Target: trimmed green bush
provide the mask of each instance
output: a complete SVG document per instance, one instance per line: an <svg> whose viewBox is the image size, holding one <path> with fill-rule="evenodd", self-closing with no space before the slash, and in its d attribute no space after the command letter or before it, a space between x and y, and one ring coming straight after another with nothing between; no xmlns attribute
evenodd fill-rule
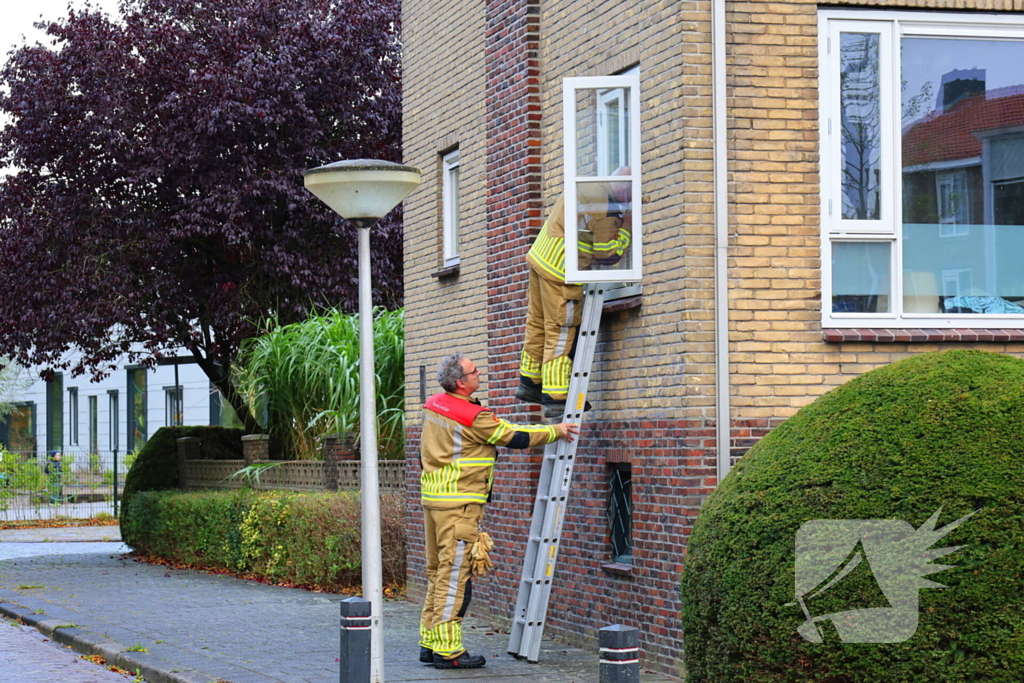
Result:
<svg viewBox="0 0 1024 683"><path fill-rule="evenodd" d="M359 583L361 569L360 505L358 492L304 494L280 491L258 492L243 490L180 493L163 491L140 492L133 496L122 524L122 538L139 554L206 569L224 569L282 583L333 590ZM382 558L385 582L405 583L405 497L397 494L381 495Z"/></svg>
<svg viewBox="0 0 1024 683"><path fill-rule="evenodd" d="M139 452L126 476L122 493L121 518L122 528L132 529L132 525L126 523L130 508L129 503L136 492L175 489L180 487L177 459L177 438L198 437L201 441L201 455L207 459L243 459L241 439L245 430L212 426L183 426L178 427L165 427L158 429ZM124 536L125 543L133 545L131 537Z"/></svg>
<svg viewBox="0 0 1024 683"><path fill-rule="evenodd" d="M823 396L770 433L745 455L703 506L691 534L681 580L682 620L688 683L824 682L950 683L978 681L1016 683L1024 676L1024 360L988 352L954 350L923 354L865 374ZM852 610L819 622L823 643L805 641L797 628L809 626L796 594L796 539L801 526L813 520L903 520L918 541L929 518L939 510L937 528L977 512L943 538L931 538L924 548L964 547L933 562L950 567L926 577L948 588L912 586L918 599L916 631L902 642L843 642L835 624L864 608L892 605L874 574L887 566L868 559L820 596L805 591L801 597L812 618ZM929 551L899 549L883 561L910 567ZM829 544L841 549L848 540L835 536L810 549L816 553Z"/></svg>

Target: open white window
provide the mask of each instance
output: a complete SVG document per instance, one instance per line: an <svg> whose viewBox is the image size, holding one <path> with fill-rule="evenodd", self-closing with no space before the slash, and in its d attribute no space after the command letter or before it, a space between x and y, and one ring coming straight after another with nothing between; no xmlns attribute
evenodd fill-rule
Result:
<svg viewBox="0 0 1024 683"><path fill-rule="evenodd" d="M566 281L572 283L603 282L639 282L641 278L642 233L640 156L639 75L636 71L624 75L597 77L564 78L563 120L565 141L564 147L565 183L565 251Z"/></svg>
<svg viewBox="0 0 1024 683"><path fill-rule="evenodd" d="M442 159L442 209L443 259L445 267L457 265L460 261L459 232L459 151L455 150L444 155Z"/></svg>
<svg viewBox="0 0 1024 683"><path fill-rule="evenodd" d="M898 327L921 328L980 327L1024 327L1024 201L1024 110L1024 16L828 10L820 14L822 44L821 83L823 270L823 323L830 327Z"/></svg>

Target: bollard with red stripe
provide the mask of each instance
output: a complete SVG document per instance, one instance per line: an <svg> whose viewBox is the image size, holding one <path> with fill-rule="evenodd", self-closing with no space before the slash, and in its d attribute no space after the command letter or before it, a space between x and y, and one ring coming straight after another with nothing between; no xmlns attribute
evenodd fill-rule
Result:
<svg viewBox="0 0 1024 683"><path fill-rule="evenodd" d="M371 601L356 597L351 597L340 601L341 611L340 683L370 683L371 653Z"/></svg>
<svg viewBox="0 0 1024 683"><path fill-rule="evenodd" d="M639 683L639 630L634 627L628 627L620 624L616 624L599 629L600 665L600 683Z"/></svg>

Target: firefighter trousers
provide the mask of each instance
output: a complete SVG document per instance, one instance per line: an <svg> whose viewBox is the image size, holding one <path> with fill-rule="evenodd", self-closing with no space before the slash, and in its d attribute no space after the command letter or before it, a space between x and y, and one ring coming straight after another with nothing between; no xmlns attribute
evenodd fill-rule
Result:
<svg viewBox="0 0 1024 683"><path fill-rule="evenodd" d="M577 333L582 317L583 287L550 280L540 276L532 266L529 271L528 305L525 338L520 364L520 382L529 386L540 386L547 399L558 402L566 401L570 380Z"/></svg>
<svg viewBox="0 0 1024 683"><path fill-rule="evenodd" d="M455 658L464 652L461 623L471 600L471 551L479 536L479 525L483 516L483 504L469 504L460 507L445 509L424 508L427 587L420 623L421 645L448 659Z"/></svg>

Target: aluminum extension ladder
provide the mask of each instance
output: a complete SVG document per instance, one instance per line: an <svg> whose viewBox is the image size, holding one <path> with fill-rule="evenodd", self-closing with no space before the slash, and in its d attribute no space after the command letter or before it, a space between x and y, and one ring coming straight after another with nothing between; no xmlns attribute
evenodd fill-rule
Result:
<svg viewBox="0 0 1024 683"><path fill-rule="evenodd" d="M539 657L560 538L566 511L566 505L579 438L570 443L562 440L546 445L545 449L516 605L513 616L508 654L536 663ZM582 317L579 329L569 389L562 422L582 424L587 391L607 284L588 284L585 288Z"/></svg>

